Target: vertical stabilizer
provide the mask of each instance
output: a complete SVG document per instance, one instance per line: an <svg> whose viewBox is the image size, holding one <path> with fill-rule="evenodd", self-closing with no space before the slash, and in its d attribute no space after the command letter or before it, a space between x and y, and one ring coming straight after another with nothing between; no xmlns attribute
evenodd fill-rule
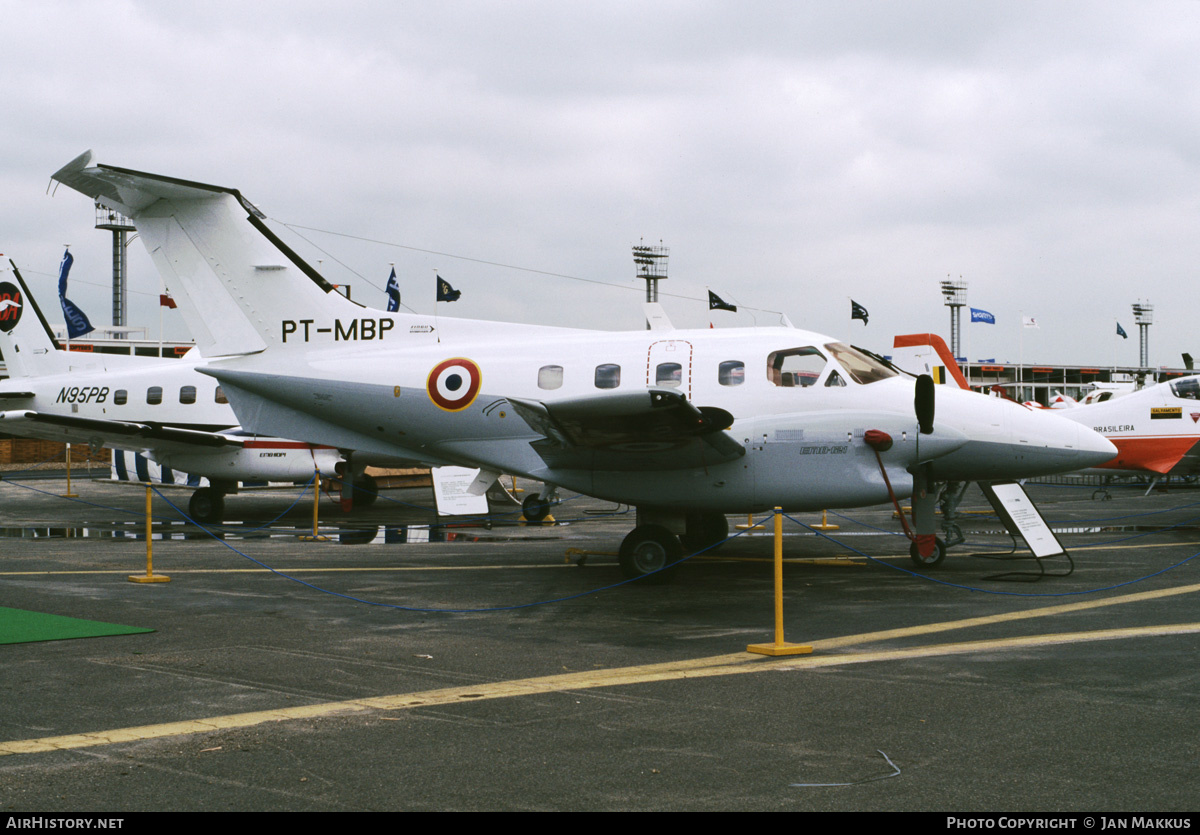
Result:
<svg viewBox="0 0 1200 835"><path fill-rule="evenodd" d="M44 316L31 295L16 265L10 260L14 281L0 280L0 352L5 360L9 378L28 378L60 373L69 370L70 358L60 347Z"/></svg>
<svg viewBox="0 0 1200 835"><path fill-rule="evenodd" d="M313 267L302 260L264 224L264 216L236 190L103 165L91 166L90 151L53 174L54 179L124 214L134 222L151 257L174 296L202 354L209 357L256 353L275 345L291 347L304 344L296 339L286 340L302 323L342 316L349 322L363 315L364 307L341 296Z"/></svg>

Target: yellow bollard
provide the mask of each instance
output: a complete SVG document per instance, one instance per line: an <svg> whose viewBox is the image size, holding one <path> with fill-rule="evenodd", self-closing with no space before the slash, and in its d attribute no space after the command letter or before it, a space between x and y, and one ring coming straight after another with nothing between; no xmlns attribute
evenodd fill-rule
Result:
<svg viewBox="0 0 1200 835"><path fill-rule="evenodd" d="M747 522L743 524L736 524L734 529L741 530L751 530L760 529L763 525L760 523L755 523L753 513L748 514Z"/></svg>
<svg viewBox="0 0 1200 835"><path fill-rule="evenodd" d="M821 523L810 526L815 530L826 531L839 530L840 526L836 524L827 524L827 511L822 509Z"/></svg>
<svg viewBox="0 0 1200 835"><path fill-rule="evenodd" d="M145 510L146 524L145 533L147 566L145 575L130 575L127 580L137 583L153 583L170 582L170 577L163 575L154 575L152 567L152 488L148 482L146 488Z"/></svg>
<svg viewBox="0 0 1200 835"><path fill-rule="evenodd" d="M775 620L775 640L773 644L752 644L747 646L747 652L773 656L808 654L813 653L813 646L787 643L784 639L783 614L782 567L782 510L777 506L774 510L774 598Z"/></svg>
<svg viewBox="0 0 1200 835"><path fill-rule="evenodd" d="M314 497L312 519L312 531L311 535L303 535L298 537L303 541L329 541L329 537L324 536L319 534L318 527L319 500L320 494L320 475L319 470L314 473Z"/></svg>
<svg viewBox="0 0 1200 835"><path fill-rule="evenodd" d="M68 442L65 447L67 491L62 497L73 498L79 497L75 494L71 491L71 472L70 468L71 462L71 446Z"/></svg>

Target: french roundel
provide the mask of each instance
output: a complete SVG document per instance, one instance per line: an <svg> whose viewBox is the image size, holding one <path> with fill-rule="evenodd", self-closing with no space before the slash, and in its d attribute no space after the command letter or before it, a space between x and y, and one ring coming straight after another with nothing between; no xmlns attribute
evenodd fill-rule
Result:
<svg viewBox="0 0 1200 835"><path fill-rule="evenodd" d="M458 411L466 408L472 403L479 392L481 384L481 373L477 364L469 359L461 358L454 358L443 361L433 368L427 380L427 391L432 401L439 407L448 411Z"/></svg>

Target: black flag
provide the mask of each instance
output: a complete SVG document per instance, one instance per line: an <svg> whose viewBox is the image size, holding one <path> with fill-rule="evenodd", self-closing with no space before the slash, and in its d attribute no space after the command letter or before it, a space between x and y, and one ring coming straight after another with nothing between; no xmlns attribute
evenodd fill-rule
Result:
<svg viewBox="0 0 1200 835"><path fill-rule="evenodd" d="M851 299L851 319L861 319L864 323L864 327L868 322L868 312L866 308Z"/></svg>
<svg viewBox="0 0 1200 835"><path fill-rule="evenodd" d="M437 296L436 301L452 302L458 300L461 294L461 291L456 290L446 281L437 275Z"/></svg>
<svg viewBox="0 0 1200 835"><path fill-rule="evenodd" d="M737 307L726 302L710 290L708 293L709 299L709 306L710 310L718 309L733 312L737 312Z"/></svg>

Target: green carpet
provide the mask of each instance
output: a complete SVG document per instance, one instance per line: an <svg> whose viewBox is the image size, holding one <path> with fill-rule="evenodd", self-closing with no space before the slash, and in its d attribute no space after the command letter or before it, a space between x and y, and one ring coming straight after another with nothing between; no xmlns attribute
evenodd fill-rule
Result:
<svg viewBox="0 0 1200 835"><path fill-rule="evenodd" d="M153 632L153 629L126 626L29 611L0 607L0 644L8 644Z"/></svg>

